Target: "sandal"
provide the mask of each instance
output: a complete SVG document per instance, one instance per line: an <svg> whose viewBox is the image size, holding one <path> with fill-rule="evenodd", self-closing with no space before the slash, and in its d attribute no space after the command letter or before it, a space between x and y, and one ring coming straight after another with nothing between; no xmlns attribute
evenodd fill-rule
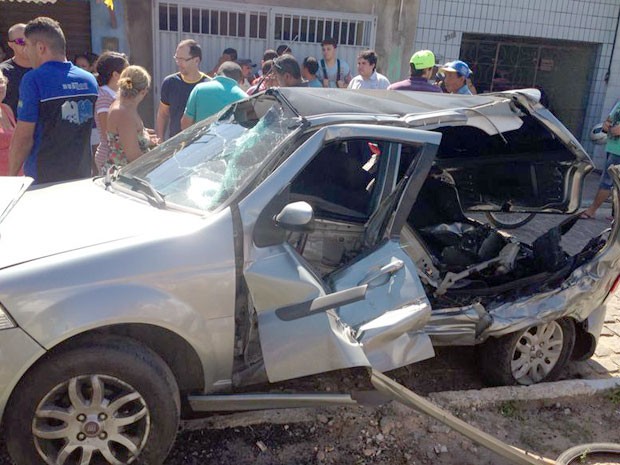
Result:
<svg viewBox="0 0 620 465"><path fill-rule="evenodd" d="M579 218L579 219L594 220L596 216L588 214L586 211L584 211L580 213Z"/></svg>

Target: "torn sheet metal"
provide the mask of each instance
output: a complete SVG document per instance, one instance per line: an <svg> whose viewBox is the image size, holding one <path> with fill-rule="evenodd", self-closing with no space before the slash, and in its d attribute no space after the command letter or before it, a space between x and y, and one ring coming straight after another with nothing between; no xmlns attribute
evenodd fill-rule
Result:
<svg viewBox="0 0 620 465"><path fill-rule="evenodd" d="M419 329L421 320L426 321L428 313L428 303L423 302L412 304L396 310L389 311L377 318L361 326L358 330L355 337L362 345L367 357L374 368L383 371L390 370L433 357L435 355L428 335Z"/></svg>

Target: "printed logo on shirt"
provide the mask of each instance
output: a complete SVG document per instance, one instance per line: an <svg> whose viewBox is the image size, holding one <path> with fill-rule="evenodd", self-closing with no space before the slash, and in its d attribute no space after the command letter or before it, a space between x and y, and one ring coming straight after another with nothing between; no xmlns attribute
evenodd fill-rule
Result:
<svg viewBox="0 0 620 465"><path fill-rule="evenodd" d="M62 88L65 90L86 90L90 89L88 83L82 82L72 82L68 83L62 84Z"/></svg>
<svg viewBox="0 0 620 465"><path fill-rule="evenodd" d="M92 119L93 115L93 103L89 100L82 100L78 101L67 101L61 106L62 119L78 125L80 125Z"/></svg>

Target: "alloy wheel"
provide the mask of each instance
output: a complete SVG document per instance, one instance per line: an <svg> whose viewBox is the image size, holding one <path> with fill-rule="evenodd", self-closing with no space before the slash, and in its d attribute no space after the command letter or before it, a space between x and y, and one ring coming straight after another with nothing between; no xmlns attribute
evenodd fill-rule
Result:
<svg viewBox="0 0 620 465"><path fill-rule="evenodd" d="M513 354L511 365L511 369L514 379L520 384L529 385L539 382L547 376L556 365L560 358L564 342L564 336L561 325L556 321L531 327L526 330L517 341Z"/></svg>
<svg viewBox="0 0 620 465"><path fill-rule="evenodd" d="M90 465L101 464L122 465L131 463L139 456L146 443L150 428L150 414L144 398L134 388L115 377L95 374L83 376L74 377L52 389L37 406L32 424L32 431L37 451L48 465Z"/></svg>

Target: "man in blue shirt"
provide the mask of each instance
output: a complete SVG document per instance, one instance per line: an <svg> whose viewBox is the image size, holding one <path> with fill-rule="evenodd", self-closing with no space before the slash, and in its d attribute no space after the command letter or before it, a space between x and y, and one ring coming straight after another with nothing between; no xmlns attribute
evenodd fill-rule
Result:
<svg viewBox="0 0 620 465"><path fill-rule="evenodd" d="M243 80L242 70L240 66L233 62L225 62L219 67L217 75L213 80L196 85L190 94L184 114L181 120L181 128L185 129L196 122L203 120L217 113L228 105L242 99L247 98L247 94L241 89L240 84Z"/></svg>
<svg viewBox="0 0 620 465"><path fill-rule="evenodd" d="M17 124L9 152L9 175L17 175L23 164L25 174L34 178L34 182L38 184L91 177L91 158L90 137L94 119L94 106L98 93L97 82L92 74L79 68L66 60L66 40L58 22L48 17L38 17L27 24L24 33L28 56L34 69L25 74L20 85Z"/></svg>
<svg viewBox="0 0 620 465"><path fill-rule="evenodd" d="M443 81L447 92L452 94L473 95L467 85L467 78L469 78L472 73L469 67L465 62L458 60L447 63L439 69L445 76Z"/></svg>

